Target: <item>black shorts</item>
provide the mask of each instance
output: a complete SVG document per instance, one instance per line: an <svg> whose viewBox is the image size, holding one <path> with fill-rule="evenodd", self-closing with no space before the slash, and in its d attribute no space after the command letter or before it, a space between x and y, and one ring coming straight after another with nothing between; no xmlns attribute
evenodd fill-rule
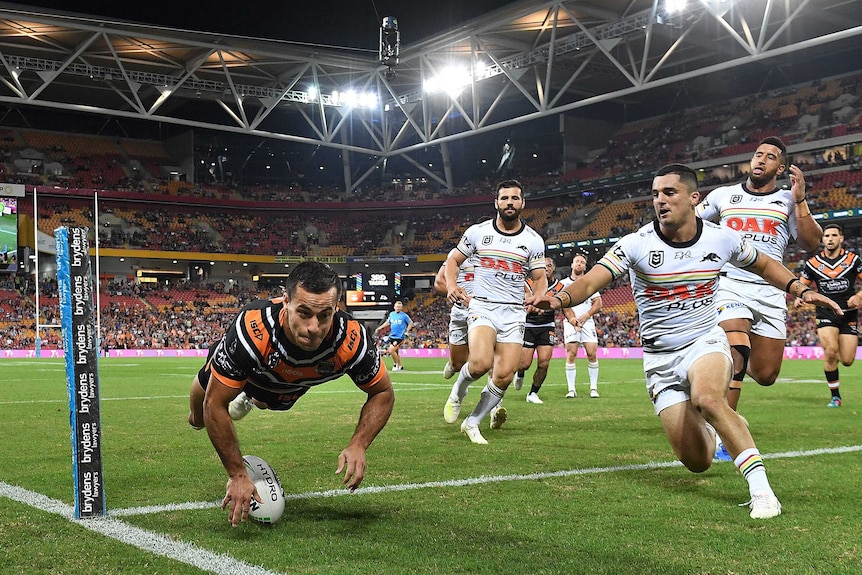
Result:
<svg viewBox="0 0 862 575"><path fill-rule="evenodd" d="M853 310L845 311L843 316L839 316L832 311L822 308L817 308L816 313L816 322L817 328L834 327L838 328L839 334L854 335L858 336L858 329L857 325L858 317L858 310L854 309Z"/></svg>
<svg viewBox="0 0 862 575"><path fill-rule="evenodd" d="M532 349L543 346L553 346L557 344L557 339L555 329L551 327L525 327L523 347Z"/></svg>

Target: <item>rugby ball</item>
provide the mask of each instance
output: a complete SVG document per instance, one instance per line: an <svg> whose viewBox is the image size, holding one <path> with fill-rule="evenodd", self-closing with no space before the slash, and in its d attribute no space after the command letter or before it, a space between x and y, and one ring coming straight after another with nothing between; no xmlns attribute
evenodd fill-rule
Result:
<svg viewBox="0 0 862 575"><path fill-rule="evenodd" d="M243 460L247 471L255 486L262 501L258 501L252 498L249 515L255 522L270 525L275 524L283 515L285 504L285 497L282 485L276 473L270 465L261 458L251 455L244 455Z"/></svg>

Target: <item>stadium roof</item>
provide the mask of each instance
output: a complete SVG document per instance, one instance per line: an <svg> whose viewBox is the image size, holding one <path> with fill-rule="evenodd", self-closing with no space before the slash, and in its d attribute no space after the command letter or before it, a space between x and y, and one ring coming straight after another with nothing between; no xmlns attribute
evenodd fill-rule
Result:
<svg viewBox="0 0 862 575"><path fill-rule="evenodd" d="M719 76L729 70L745 70L752 92L772 70L780 70L790 83L806 79L806 61L822 77L822 62L858 69L862 23L862 0L692 0L675 12L666 0L523 1L515 2L426 39L398 45L393 29L380 31L381 45L370 51L185 30L0 3L0 103L66 110L218 130L339 149L348 163L352 153L373 159L365 172L353 177L345 170L348 189L358 185L388 158L402 156L442 185L452 185L452 173L437 174L410 157L413 151L609 101L637 105L663 99L662 88Z"/></svg>

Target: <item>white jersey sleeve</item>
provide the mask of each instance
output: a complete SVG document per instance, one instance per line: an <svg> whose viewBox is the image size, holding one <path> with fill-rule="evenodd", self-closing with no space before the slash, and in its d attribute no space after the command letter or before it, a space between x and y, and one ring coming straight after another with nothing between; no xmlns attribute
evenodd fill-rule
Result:
<svg viewBox="0 0 862 575"><path fill-rule="evenodd" d="M645 351L656 352L675 351L686 347L717 325L717 313L713 302L721 267L728 263L742 267L750 266L756 259L758 251L736 231L698 219L698 231L694 239L685 243L670 242L661 235L655 221L624 237L608 251L598 264L604 266L616 279L628 270L634 297L639 314L641 339Z"/></svg>

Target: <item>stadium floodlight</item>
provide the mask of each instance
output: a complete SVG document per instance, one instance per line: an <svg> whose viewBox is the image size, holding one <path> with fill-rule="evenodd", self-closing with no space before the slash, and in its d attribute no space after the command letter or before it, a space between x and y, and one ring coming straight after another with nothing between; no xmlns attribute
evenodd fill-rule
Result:
<svg viewBox="0 0 862 575"><path fill-rule="evenodd" d="M671 15L682 12L686 9L687 5L687 0L666 0L664 7L667 14Z"/></svg>
<svg viewBox="0 0 862 575"><path fill-rule="evenodd" d="M462 67L456 66L450 66L441 70L440 73L427 79L424 85L425 92L429 94L444 92L454 99L458 97L465 87L471 83L472 79L470 73Z"/></svg>

